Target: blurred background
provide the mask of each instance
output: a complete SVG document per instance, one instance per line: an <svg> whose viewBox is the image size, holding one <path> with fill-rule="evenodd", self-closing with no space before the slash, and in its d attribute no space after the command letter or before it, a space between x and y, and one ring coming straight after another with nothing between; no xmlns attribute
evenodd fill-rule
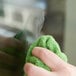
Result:
<svg viewBox="0 0 76 76"><path fill-rule="evenodd" d="M44 34L48 35L46 34L52 35L54 36L56 40L59 44L62 50L62 51L66 53L68 57L69 63L76 65L76 33L75 35L76 31L76 7L75 9L76 5L76 0L0 0L0 35L2 35L8 37L12 37L18 33L20 31L25 30L27 31L26 36L27 39L30 45L35 39L39 38L37 37ZM12 29L10 33L9 26Z"/></svg>

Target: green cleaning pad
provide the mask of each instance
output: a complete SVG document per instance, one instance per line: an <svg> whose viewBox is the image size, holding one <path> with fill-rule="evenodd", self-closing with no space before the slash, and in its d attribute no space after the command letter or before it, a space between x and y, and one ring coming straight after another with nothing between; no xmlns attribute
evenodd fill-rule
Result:
<svg viewBox="0 0 76 76"><path fill-rule="evenodd" d="M34 47L41 47L49 49L48 50L53 52L57 55L63 60L66 62L67 62L67 57L63 52L62 53L59 45L52 36L48 35L44 35L40 37L30 46L30 47L27 52L26 61L27 62L31 63L35 65L43 68L47 70L49 70L51 69L38 58L32 55L32 51Z"/></svg>

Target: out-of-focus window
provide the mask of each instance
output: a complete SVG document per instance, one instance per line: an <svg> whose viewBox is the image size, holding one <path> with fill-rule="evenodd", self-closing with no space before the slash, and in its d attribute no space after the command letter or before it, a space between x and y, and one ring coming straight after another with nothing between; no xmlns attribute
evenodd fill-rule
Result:
<svg viewBox="0 0 76 76"><path fill-rule="evenodd" d="M17 10L18 11L14 11L13 14L13 20L19 22L23 22L23 18L21 12Z"/></svg>
<svg viewBox="0 0 76 76"><path fill-rule="evenodd" d="M4 17L4 13L3 6L3 0L0 0L0 17Z"/></svg>

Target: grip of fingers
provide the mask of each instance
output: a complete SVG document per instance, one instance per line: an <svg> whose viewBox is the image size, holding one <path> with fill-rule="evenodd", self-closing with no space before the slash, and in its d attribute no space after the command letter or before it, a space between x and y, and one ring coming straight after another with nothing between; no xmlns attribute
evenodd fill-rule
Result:
<svg viewBox="0 0 76 76"><path fill-rule="evenodd" d="M50 68L38 58L32 55L32 51L34 48L35 47L42 47L48 49L48 50L53 52L57 55L63 60L67 62L67 56L63 53L62 53L58 43L57 43L53 37L48 35L44 35L44 36L39 37L41 38L37 38L39 39L35 41L30 47L27 53L26 60L26 62L29 62L35 64L35 65L43 68L47 70L50 70Z"/></svg>

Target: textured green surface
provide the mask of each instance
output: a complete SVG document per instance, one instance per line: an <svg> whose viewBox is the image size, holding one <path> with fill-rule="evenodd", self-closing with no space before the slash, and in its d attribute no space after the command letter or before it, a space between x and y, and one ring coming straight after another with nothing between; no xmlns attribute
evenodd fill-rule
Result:
<svg viewBox="0 0 76 76"><path fill-rule="evenodd" d="M57 55L62 59L67 62L67 56L63 53L62 53L59 45L52 36L48 35L44 35L44 36L39 37L30 47L27 53L26 60L26 62L29 62L35 64L35 65L43 68L47 70L50 70L50 68L46 65L39 59L36 57L32 55L32 52L33 48L37 46L40 47L46 48L53 52Z"/></svg>

